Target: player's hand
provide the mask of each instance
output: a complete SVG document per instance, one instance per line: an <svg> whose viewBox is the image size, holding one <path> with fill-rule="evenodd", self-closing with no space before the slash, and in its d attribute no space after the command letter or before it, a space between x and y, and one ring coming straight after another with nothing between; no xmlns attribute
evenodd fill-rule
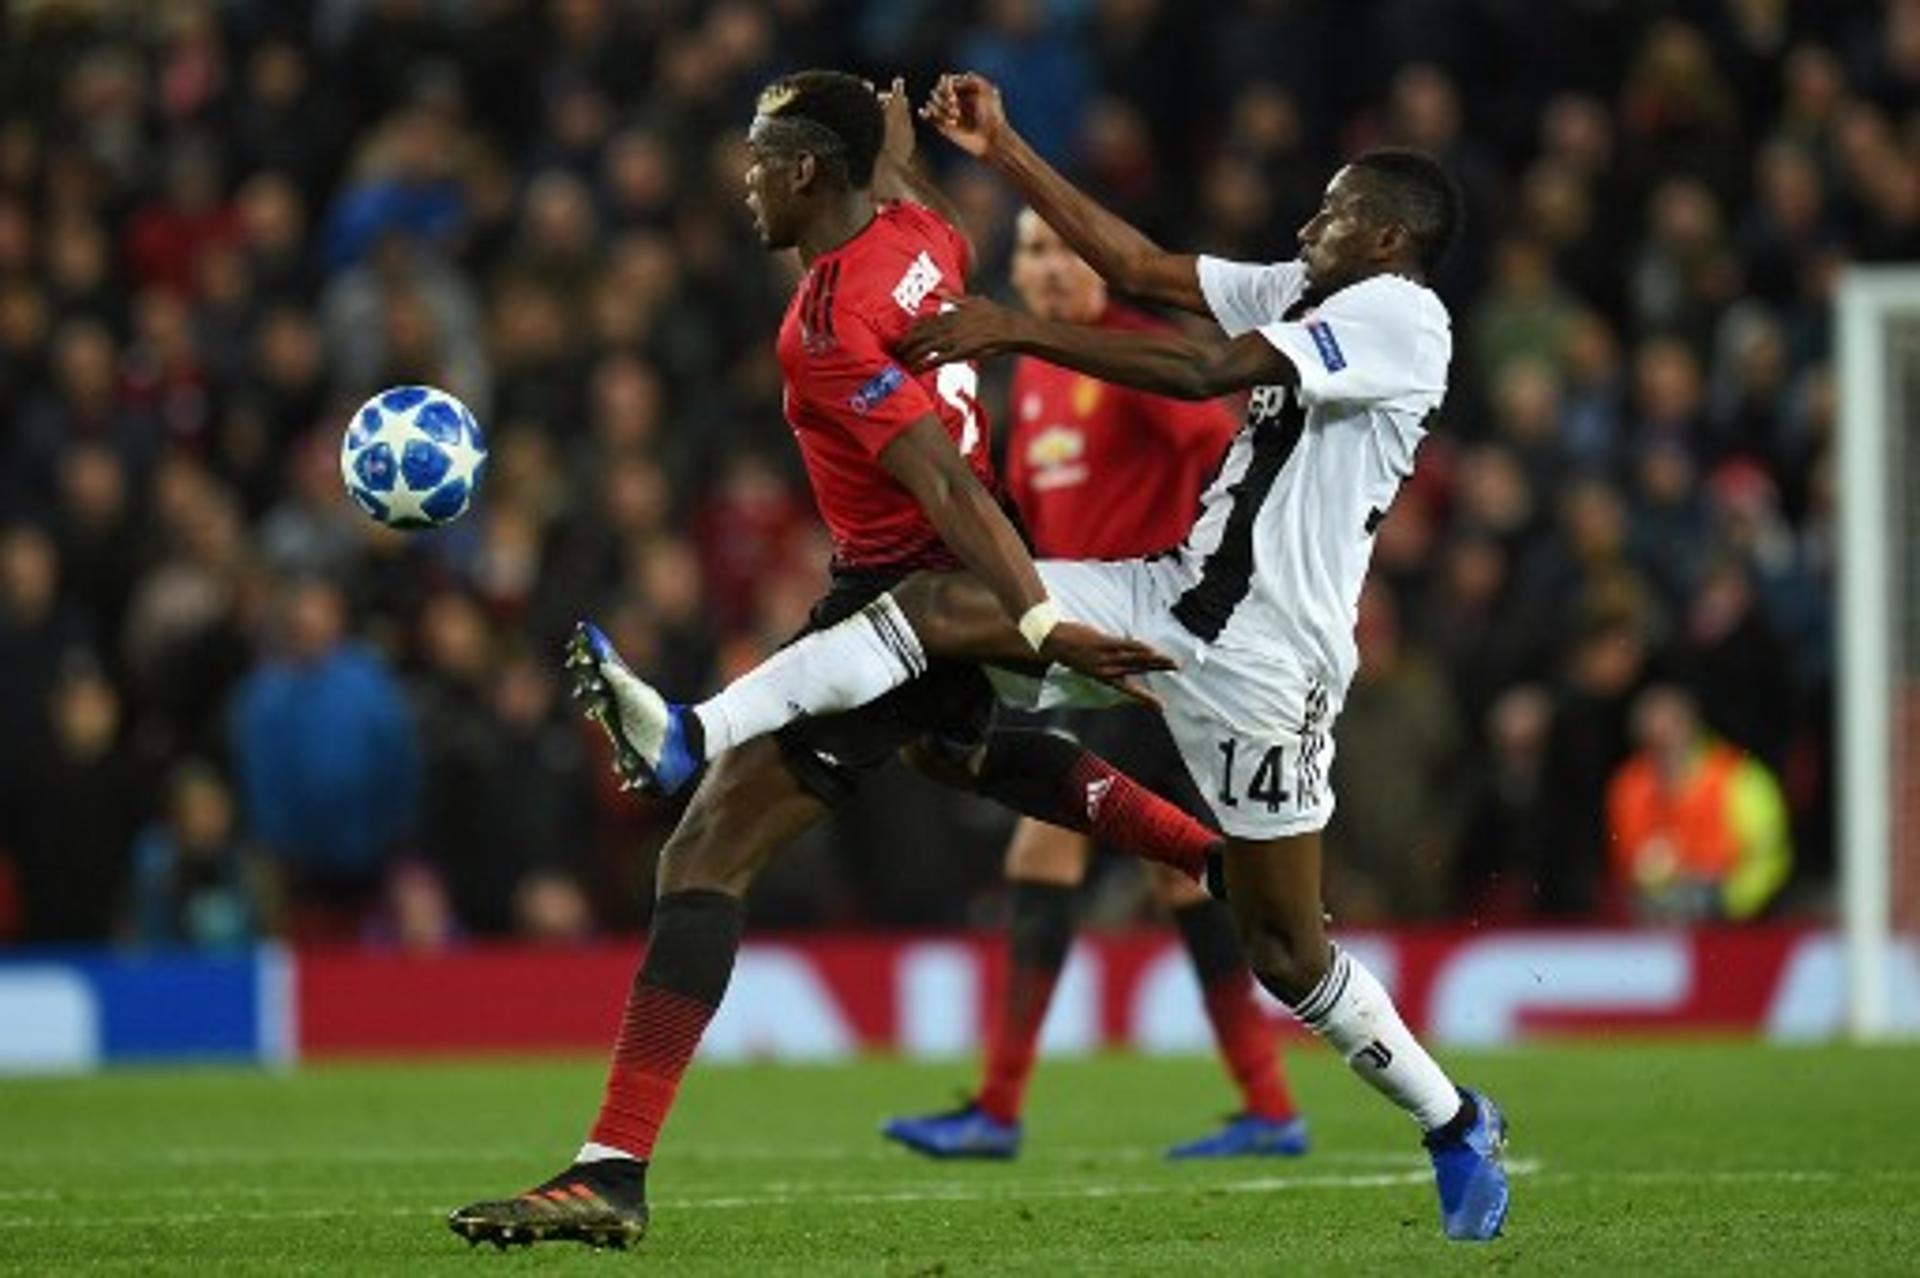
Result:
<svg viewBox="0 0 1920 1278"><path fill-rule="evenodd" d="M970 72L941 75L921 112L921 117L934 125L943 136L971 156L981 159L990 158L1011 133L998 88L984 76Z"/></svg>
<svg viewBox="0 0 1920 1278"><path fill-rule="evenodd" d="M884 126L880 155L883 162L902 168L909 167L917 144L911 106L904 78L895 76L887 88L877 94L883 112Z"/></svg>
<svg viewBox="0 0 1920 1278"><path fill-rule="evenodd" d="M989 300L974 296L944 295L941 310L914 323L896 353L912 371L922 371L940 364L979 358L1005 351L1017 334L1018 314Z"/></svg>
<svg viewBox="0 0 1920 1278"><path fill-rule="evenodd" d="M1116 637L1080 623L1062 620L1050 632L1040 648L1039 656L1102 682L1131 699L1156 709L1161 709L1161 701L1133 678L1139 674L1176 669L1177 663L1151 646L1134 640Z"/></svg>

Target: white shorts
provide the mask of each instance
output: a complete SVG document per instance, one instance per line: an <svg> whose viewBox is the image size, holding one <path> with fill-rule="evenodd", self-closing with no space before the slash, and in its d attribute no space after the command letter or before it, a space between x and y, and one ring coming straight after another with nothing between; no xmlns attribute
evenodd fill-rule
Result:
<svg viewBox="0 0 1920 1278"><path fill-rule="evenodd" d="M1152 645L1181 663L1178 670L1145 676L1141 682L1163 701L1164 716L1188 770L1226 834L1252 839L1268 839L1323 830L1333 813L1334 799L1328 777L1334 753L1332 729L1346 689L1331 673L1303 668L1287 654L1214 649L1188 632L1172 615L1172 605L1190 582L1174 559L1106 561L1045 560L1038 564L1041 578L1064 617ZM1056 665L1043 680L1024 679L996 670L991 675L1002 700L1028 709L1115 704L1118 695L1105 686Z"/></svg>

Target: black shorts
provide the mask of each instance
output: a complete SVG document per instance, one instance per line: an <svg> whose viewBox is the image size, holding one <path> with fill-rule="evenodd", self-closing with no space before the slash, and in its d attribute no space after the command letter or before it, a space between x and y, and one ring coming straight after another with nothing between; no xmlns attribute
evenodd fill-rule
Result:
<svg viewBox="0 0 1920 1278"><path fill-rule="evenodd" d="M983 741L992 719L995 698L989 681L975 663L933 658L926 672L873 702L841 714L794 721L775 735L790 770L808 792L833 807L853 795L862 776L889 762L907 744L931 735L962 749ZM808 622L795 639L842 621L910 575L908 570L834 571L828 591L812 608Z"/></svg>
<svg viewBox="0 0 1920 1278"><path fill-rule="evenodd" d="M1108 709L1072 708L1035 713L1003 710L995 723L995 728L1035 728L1065 733L1132 779L1169 801L1211 829L1218 829L1217 820L1196 786L1160 713L1147 707L1131 704Z"/></svg>

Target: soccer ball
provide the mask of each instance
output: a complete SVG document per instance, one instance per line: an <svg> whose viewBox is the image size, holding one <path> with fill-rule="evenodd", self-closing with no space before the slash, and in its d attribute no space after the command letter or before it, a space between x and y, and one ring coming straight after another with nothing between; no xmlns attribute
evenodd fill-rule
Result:
<svg viewBox="0 0 1920 1278"><path fill-rule="evenodd" d="M407 385L381 391L366 402L349 422L341 447L341 470L349 494L375 520L399 530L439 527L456 519L468 509L481 478L488 452L474 416L455 396L434 387Z"/></svg>

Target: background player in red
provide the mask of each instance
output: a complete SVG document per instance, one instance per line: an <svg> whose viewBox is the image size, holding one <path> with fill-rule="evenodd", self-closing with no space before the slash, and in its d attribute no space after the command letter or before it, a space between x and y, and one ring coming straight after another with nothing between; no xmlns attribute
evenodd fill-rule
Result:
<svg viewBox="0 0 1920 1278"><path fill-rule="evenodd" d="M1220 401L1181 401L1109 383L1033 358L1020 358L1013 373L1005 467L1007 485L1042 558L1105 559L1147 555L1178 544L1191 523L1201 490L1238 426ZM1019 1147L1021 1108L1047 1010L1072 939L1074 892L1086 876L1094 844L1084 833L1023 817L1006 850L1006 872L1013 885L1009 951L978 1094L957 1111L889 1121L886 1136L935 1157L1011 1157ZM1254 981L1241 955L1229 910L1181 872L1150 862L1146 867L1153 897L1175 920L1198 978L1219 1050L1241 1093L1242 1108L1221 1130L1168 1151L1176 1157L1303 1153L1308 1139L1280 1072L1273 1025L1256 1002ZM1161 322L1112 301L1102 278L1030 208L1017 221L1012 280L1027 308L1045 319L1123 330L1160 329ZM1059 711L1047 720L1202 821L1212 821L1157 712L1138 707L1111 711Z"/></svg>
<svg viewBox="0 0 1920 1278"><path fill-rule="evenodd" d="M835 546L831 586L810 614L809 630L860 617L869 658L913 661L915 678L854 713L801 720L766 738L760 722L787 707L756 705L754 685L675 712L668 740L659 730L659 699L628 670L597 630L583 622L569 658L581 688L616 745L616 765L629 783L673 792L711 763L659 859L650 941L624 1010L599 1115L571 1166L515 1198L476 1203L452 1213L449 1225L466 1239L503 1245L562 1239L622 1247L645 1233L645 1170L685 1069L725 992L741 937L744 893L773 854L909 745L937 741L929 756L965 762L964 782L1017 811L1078 827L1198 872L1218 836L1072 742L1036 731L987 732L994 696L976 658L1057 661L1101 678L1166 666L1149 648L1063 620L1046 595L1030 555L997 499L970 366L914 376L889 354L912 324L964 288L969 247L949 222L907 195L938 199L911 171L912 125L901 84L884 99L863 79L815 70L783 77L762 93L748 138L747 204L769 249L797 248L807 269L779 332L787 412ZM962 566L972 571L1020 624L1014 641L932 662L907 655L905 617L886 591L916 569Z"/></svg>

